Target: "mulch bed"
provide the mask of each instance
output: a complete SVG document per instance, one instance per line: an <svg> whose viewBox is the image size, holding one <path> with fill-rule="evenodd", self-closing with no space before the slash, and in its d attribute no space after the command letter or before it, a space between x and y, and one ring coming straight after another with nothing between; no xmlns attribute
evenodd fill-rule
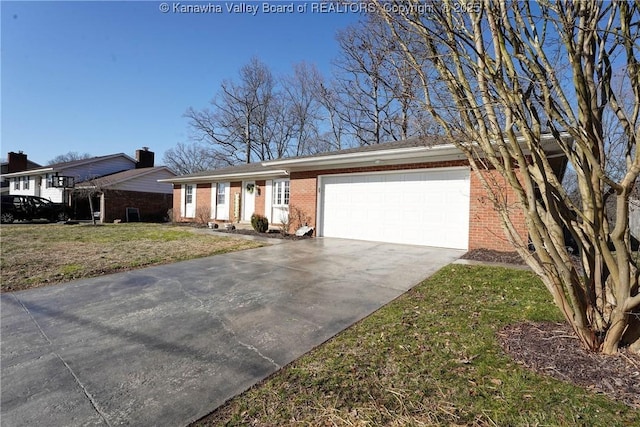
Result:
<svg viewBox="0 0 640 427"><path fill-rule="evenodd" d="M630 406L640 408L640 356L623 349L617 355L609 356L587 351L581 345L568 324L547 322L526 322L508 326L498 333L498 339L503 349L518 363L538 373L551 376L557 379L570 382L598 393L602 393L616 400L621 401ZM526 264L516 252L502 252L484 249L475 249L462 256L463 259L521 265Z"/></svg>
<svg viewBox="0 0 640 427"><path fill-rule="evenodd" d="M520 265L525 265L524 260L519 256L517 252L503 252L486 249L475 249L469 251L460 258L464 259L496 263L504 263Z"/></svg>
<svg viewBox="0 0 640 427"><path fill-rule="evenodd" d="M537 323L527 322L508 326L498 333L498 339L503 349L518 363L535 372L546 375L584 387L596 393L601 393L630 406L640 408L640 356L623 349L616 356L607 356L585 350L580 343L568 324L564 323L541 322ZM516 252L502 252L485 249L475 249L466 253L462 258L471 260L522 265L525 263Z"/></svg>
<svg viewBox="0 0 640 427"><path fill-rule="evenodd" d="M309 239L312 236L297 236L294 234L286 234L276 230L269 231L265 233L260 233L254 230L244 229L240 229L228 230L223 227L216 229L215 231L233 234L249 235L263 237L278 239L295 240Z"/></svg>
<svg viewBox="0 0 640 427"><path fill-rule="evenodd" d="M640 408L640 356L623 349L617 355L609 356L591 352L582 348L571 328L567 324L547 322L528 322L507 326L497 334L502 348L520 364L538 373L546 375L584 387L597 393L601 393L633 407Z"/></svg>

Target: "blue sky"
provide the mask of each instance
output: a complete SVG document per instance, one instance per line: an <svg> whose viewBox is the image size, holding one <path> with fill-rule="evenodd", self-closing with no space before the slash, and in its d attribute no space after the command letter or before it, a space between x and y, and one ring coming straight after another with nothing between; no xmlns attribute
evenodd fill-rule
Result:
<svg viewBox="0 0 640 427"><path fill-rule="evenodd" d="M263 1L242 3L258 6L258 13L227 13L227 6L241 1L166 2L170 10L163 14L160 1L117 2L113 1L75 1L67 2L1 1L1 104L0 157L5 158L8 151L24 151L30 160L43 164L57 155L73 151L101 155L123 152L133 156L136 149L148 145L160 161L164 152L179 142L188 140L187 120L181 116L188 107L205 108L224 79L235 79L240 68L253 56L259 57L277 75L289 73L293 64L303 61L316 64L326 77L331 73L331 61L338 55L335 31L359 19L357 13L310 13L312 2L307 2L307 13L263 13ZM222 13L180 13L175 10L177 5L221 5ZM270 4L291 4L271 0ZM294 2L296 8L305 2Z"/></svg>

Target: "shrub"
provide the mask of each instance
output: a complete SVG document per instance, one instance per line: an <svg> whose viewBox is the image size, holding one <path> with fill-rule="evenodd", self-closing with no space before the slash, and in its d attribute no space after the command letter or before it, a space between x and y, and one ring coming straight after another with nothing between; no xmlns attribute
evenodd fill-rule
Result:
<svg viewBox="0 0 640 427"><path fill-rule="evenodd" d="M260 233L264 233L267 232L269 225L268 219L264 216L257 214L254 213L251 217L251 223L254 230Z"/></svg>
<svg viewBox="0 0 640 427"><path fill-rule="evenodd" d="M311 217L303 210L294 205L290 205L287 214L281 218L280 230L282 234L288 234L296 229L300 227L309 225L311 221Z"/></svg>
<svg viewBox="0 0 640 427"><path fill-rule="evenodd" d="M196 222L202 225L206 225L210 218L211 217L210 212L210 208L208 207L198 207L196 210Z"/></svg>

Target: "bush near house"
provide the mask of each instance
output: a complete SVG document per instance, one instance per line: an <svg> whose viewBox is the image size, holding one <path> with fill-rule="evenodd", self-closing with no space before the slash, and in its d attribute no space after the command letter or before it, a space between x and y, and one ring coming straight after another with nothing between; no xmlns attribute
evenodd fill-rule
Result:
<svg viewBox="0 0 640 427"><path fill-rule="evenodd" d="M266 233L268 229L269 225L269 221L266 217L259 214L254 213L251 217L251 223L254 230L260 233Z"/></svg>

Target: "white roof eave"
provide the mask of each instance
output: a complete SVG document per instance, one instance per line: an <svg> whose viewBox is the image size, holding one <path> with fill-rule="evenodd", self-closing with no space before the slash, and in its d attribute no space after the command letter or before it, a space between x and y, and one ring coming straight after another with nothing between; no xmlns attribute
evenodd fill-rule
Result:
<svg viewBox="0 0 640 427"><path fill-rule="evenodd" d="M282 168L282 170L275 170L222 174L216 174L214 170L210 175L203 175L195 177L181 177L159 180L159 182L184 183L192 183L210 181L222 181L236 179L250 179L270 177L288 176L291 171L306 171L339 168L359 167L374 165L395 165L405 163L425 163L441 161L447 161L466 160L466 155L452 143L440 145L385 149L373 151L355 152L343 154L329 154L299 158L274 160L262 162L262 167L271 167ZM553 135L546 134L540 137L544 150L550 153L562 153ZM523 137L518 137L518 141L523 148L528 155ZM559 136L564 139L571 139L570 135L565 132Z"/></svg>
<svg viewBox="0 0 640 427"><path fill-rule="evenodd" d="M49 173L54 171L54 168L49 167L47 168L43 168L33 169L17 172L12 173L2 174L2 177L7 177L7 178L24 176L37 175Z"/></svg>
<svg viewBox="0 0 640 427"><path fill-rule="evenodd" d="M288 176L288 171L284 170L270 170L266 171L246 172L218 174L213 173L209 175L203 175L192 177L180 177L158 180L158 182L179 183L196 183L201 182L222 181L239 180L248 178L250 179L275 177Z"/></svg>
<svg viewBox="0 0 640 427"><path fill-rule="evenodd" d="M395 149L361 152L342 154L330 154L318 157L310 157L294 159L275 160L261 163L265 166L271 166L286 167L298 169L306 169L314 167L319 167L336 166L343 167L365 163L380 163L403 160L413 163L442 160L442 158L448 158L455 160L463 158L463 155L459 149L452 145L438 145L440 146L422 147L412 147L400 149Z"/></svg>

